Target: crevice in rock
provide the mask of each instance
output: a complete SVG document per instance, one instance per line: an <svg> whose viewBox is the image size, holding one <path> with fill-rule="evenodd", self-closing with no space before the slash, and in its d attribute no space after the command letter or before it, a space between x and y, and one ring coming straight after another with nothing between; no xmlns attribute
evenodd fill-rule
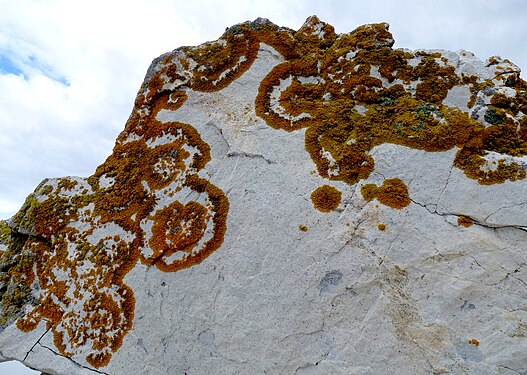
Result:
<svg viewBox="0 0 527 375"><path fill-rule="evenodd" d="M263 156L263 155L244 152L243 152L232 151L227 153L227 157L244 157L258 159L262 159L268 164L276 164L276 162L268 159Z"/></svg>
<svg viewBox="0 0 527 375"><path fill-rule="evenodd" d="M209 125L215 128L216 129L218 134L225 144L228 149L232 148L231 147L231 146L225 137L223 133L223 132L222 128L212 121L208 121L206 125Z"/></svg>
<svg viewBox="0 0 527 375"><path fill-rule="evenodd" d="M519 264L517 268L516 268L512 271L507 272L507 274L500 280L496 283L491 285L497 285L508 279L510 277L515 279L519 281L526 286L527 286L527 283L518 277L513 274L520 272L521 268L525 266L525 264Z"/></svg>
<svg viewBox="0 0 527 375"><path fill-rule="evenodd" d="M50 331L51 327L47 329L39 338L26 353L25 357L24 357L23 361L25 361L29 355L33 350L36 345L39 344L40 344L41 339Z"/></svg>
<svg viewBox="0 0 527 375"><path fill-rule="evenodd" d="M432 210L425 205L410 198L411 201L415 204L426 209L429 213L443 217L451 216L462 217L466 217L472 220L474 225L476 225L494 230L499 229L508 228L515 229L527 232L527 227L522 226L518 225L508 224L489 224L483 221L481 221L469 215L452 213L450 212L438 212L437 209Z"/></svg>
<svg viewBox="0 0 527 375"><path fill-rule="evenodd" d="M301 370L305 370L317 367L320 363L328 358L329 354L329 352L325 353L324 353L320 359L319 359L314 363L307 363L296 368L294 373L295 375Z"/></svg>
<svg viewBox="0 0 527 375"><path fill-rule="evenodd" d="M38 342L38 346L39 345L44 348L47 349L56 355L67 359L77 366L94 372L99 374L108 375L108 373L102 372L87 366L85 366L77 362L70 357L66 356L65 356L50 348Z"/></svg>
<svg viewBox="0 0 527 375"><path fill-rule="evenodd" d="M437 213L437 208L442 197L450 181L450 180L454 166L454 164L452 164L446 181L444 186L441 191L435 204L435 210Z"/></svg>
<svg viewBox="0 0 527 375"><path fill-rule="evenodd" d="M518 206L523 206L527 205L527 203L523 202L525 203L518 203L510 205L500 207L495 211L488 215L488 216L483 220L488 221L488 219L502 210L512 208Z"/></svg>

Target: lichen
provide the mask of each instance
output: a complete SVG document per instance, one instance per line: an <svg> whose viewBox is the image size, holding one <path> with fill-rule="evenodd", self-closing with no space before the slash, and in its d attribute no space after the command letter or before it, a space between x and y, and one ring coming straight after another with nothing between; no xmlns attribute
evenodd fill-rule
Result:
<svg viewBox="0 0 527 375"><path fill-rule="evenodd" d="M395 144L431 152L444 152L455 147L459 149L453 165L462 170L466 176L484 184L493 184L525 178L525 172L519 165L512 163L500 163L496 170L481 168L485 161L484 156L490 151L519 156L527 155L525 121L516 116L520 108L527 108L526 83L518 78L509 82L518 91L514 99L498 96L490 102L493 107L486 110L485 121L498 128L484 127L488 124L477 121L459 109L442 105L449 91L456 86L468 85L472 94L469 108L473 106L479 93L496 85L493 80L479 82L476 76L457 75L454 64L438 52L432 53L421 51L413 53L391 49L393 39L385 24L361 26L351 34L332 35L322 44L310 34L314 31L309 27L299 30L294 37L304 44L297 50L302 51L300 58L289 59L278 65L262 80L255 103L257 115L275 129L291 132L305 127L305 146L322 177L352 184L368 178L375 168L375 162L369 153L374 147L387 143ZM501 146L508 139L516 140L505 147ZM283 88L283 82L291 82L287 87Z"/></svg>
<svg viewBox="0 0 527 375"><path fill-rule="evenodd" d="M369 202L376 198L383 205L396 209L401 209L409 205L411 202L406 184L398 178L393 178L384 180L383 184L378 187L374 184L366 184L361 187L361 193L364 199Z"/></svg>
<svg viewBox="0 0 527 375"><path fill-rule="evenodd" d="M474 222L473 219L467 216L461 215L460 217L459 215L457 221L458 225L459 225L467 228L473 225Z"/></svg>
<svg viewBox="0 0 527 375"><path fill-rule="evenodd" d="M300 224L299 226L299 230L303 232L307 232L309 228L305 225Z"/></svg>
<svg viewBox="0 0 527 375"><path fill-rule="evenodd" d="M315 208L320 211L325 213L333 211L339 206L341 200L342 194L341 192L332 186L328 185L323 185L314 190L311 195L311 200Z"/></svg>

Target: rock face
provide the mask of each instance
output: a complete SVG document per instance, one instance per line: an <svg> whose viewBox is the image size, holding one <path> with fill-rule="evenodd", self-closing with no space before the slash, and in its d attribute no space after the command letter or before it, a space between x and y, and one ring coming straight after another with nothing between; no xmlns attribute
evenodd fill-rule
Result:
<svg viewBox="0 0 527 375"><path fill-rule="evenodd" d="M311 16L297 32L260 19L230 27L218 40L195 47L181 47L154 60L139 91L132 113L109 158L88 178L70 177L44 180L12 219L1 223L0 336L1 360L15 359L49 374L514 374L527 372L527 84L514 64L495 56L482 63L470 52L392 50L393 40L386 24L365 25L348 34L335 35L333 27Z"/></svg>

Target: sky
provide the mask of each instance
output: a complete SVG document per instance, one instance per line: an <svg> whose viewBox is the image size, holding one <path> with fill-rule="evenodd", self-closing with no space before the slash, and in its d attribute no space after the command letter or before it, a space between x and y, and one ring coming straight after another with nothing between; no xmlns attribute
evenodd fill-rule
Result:
<svg viewBox="0 0 527 375"><path fill-rule="evenodd" d="M195 45L219 38L226 27L259 17L267 18L278 25L298 29L308 16L315 15L334 26L338 33L348 32L365 23L388 22L396 42L394 48L468 50L483 60L496 54L510 60L527 73L527 27L527 1L523 0L391 0L356 1L352 0L238 0L96 0L84 1L58 0L0 0L0 219L8 219L20 208L26 196L46 177L89 176L110 154L116 137L122 129L132 109L134 99L150 63L155 57L183 45ZM0 363L0 375L17 375L34 373L8 369Z"/></svg>

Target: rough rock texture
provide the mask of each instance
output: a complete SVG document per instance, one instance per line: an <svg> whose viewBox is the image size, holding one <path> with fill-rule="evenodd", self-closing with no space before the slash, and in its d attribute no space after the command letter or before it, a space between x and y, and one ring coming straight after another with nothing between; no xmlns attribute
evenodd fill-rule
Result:
<svg viewBox="0 0 527 375"><path fill-rule="evenodd" d="M496 56L482 62L469 52L395 50L387 24L363 25L349 34L336 35L332 27L311 16L297 32L260 19L230 27L219 40L196 47L181 47L156 59L148 71L124 131L119 135L112 155L88 178L70 177L44 180L12 219L0 224L1 360L15 359L49 374L519 374L527 373L527 83L520 79L518 66Z"/></svg>

